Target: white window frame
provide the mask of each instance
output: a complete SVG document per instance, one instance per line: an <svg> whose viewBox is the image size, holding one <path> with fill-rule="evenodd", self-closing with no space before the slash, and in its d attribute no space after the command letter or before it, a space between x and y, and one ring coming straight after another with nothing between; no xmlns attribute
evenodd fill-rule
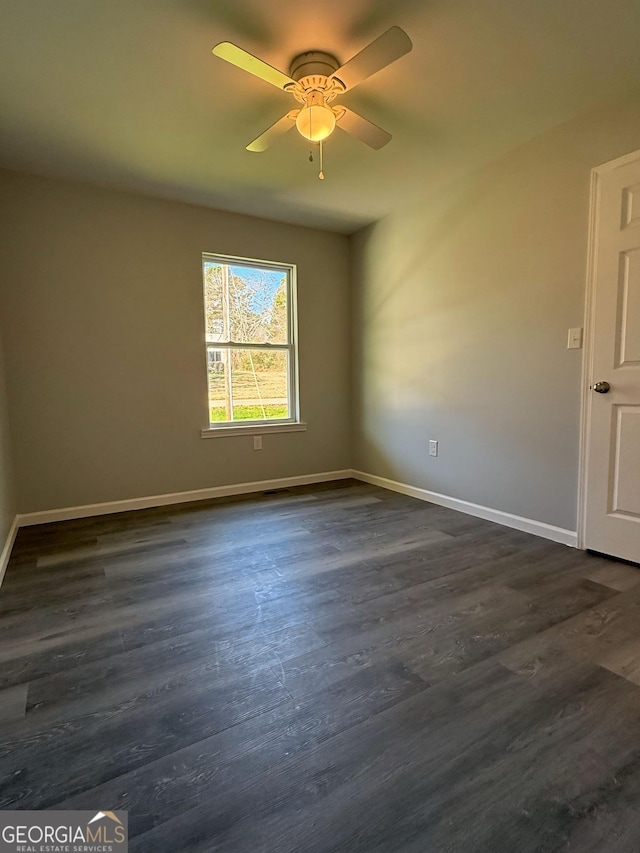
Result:
<svg viewBox="0 0 640 853"><path fill-rule="evenodd" d="M300 418L298 346L297 297L297 270L295 264L283 263L204 252L202 256L203 296L203 307L205 318L204 354L206 370L208 371L208 349L247 349L283 351L287 353L288 363L288 396L290 416L283 419L269 419L210 423L208 389L208 373L204 373L207 383L207 420L210 424L201 431L202 438L208 438L233 435L252 435L276 432L304 431L307 425ZM257 343L247 343L240 341L216 342L212 344L206 340L206 302L204 296L204 264L209 262L231 265L247 266L259 269L271 269L285 273L287 285L287 342L283 344Z"/></svg>

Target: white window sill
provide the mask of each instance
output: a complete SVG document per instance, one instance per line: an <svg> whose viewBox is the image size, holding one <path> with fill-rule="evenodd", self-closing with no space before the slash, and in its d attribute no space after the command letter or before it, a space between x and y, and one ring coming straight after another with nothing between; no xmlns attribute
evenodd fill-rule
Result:
<svg viewBox="0 0 640 853"><path fill-rule="evenodd" d="M260 435L272 433L276 433L297 432L306 431L307 427L307 422L290 422L290 423L260 424L253 424L228 426L212 427L201 430L201 438L210 438L249 435Z"/></svg>

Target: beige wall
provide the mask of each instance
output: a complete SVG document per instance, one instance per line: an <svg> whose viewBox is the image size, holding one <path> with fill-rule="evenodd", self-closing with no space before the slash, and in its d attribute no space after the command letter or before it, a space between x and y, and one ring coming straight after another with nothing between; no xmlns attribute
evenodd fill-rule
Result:
<svg viewBox="0 0 640 853"><path fill-rule="evenodd" d="M3 243L0 261L6 274L0 294L0 307L5 323L5 351L19 512L27 512L339 469L350 465L348 377L348 239L344 236L102 189L4 172L0 216ZM264 436L263 451L253 452L251 437L200 439L200 429L207 424L201 260L202 251L297 263L302 417L309 425L306 432Z"/></svg>
<svg viewBox="0 0 640 853"><path fill-rule="evenodd" d="M2 338L0 334L0 553L3 550L9 530L15 517L16 509L14 495L12 471L12 460L9 435L8 414L5 384L5 373Z"/></svg>
<svg viewBox="0 0 640 853"><path fill-rule="evenodd" d="M590 171L594 166L640 148L640 95L569 122L520 148L456 186L434 194L419 174L402 210L352 237L353 295L354 468L575 531L580 394L581 351L566 350L567 328L583 325ZM440 455L436 460L428 456L428 439L440 441Z"/></svg>
<svg viewBox="0 0 640 853"><path fill-rule="evenodd" d="M4 274L0 294L17 500L12 500L6 424L0 425L0 535L15 510L26 512L345 468L356 468L480 504L575 530L581 351L566 351L567 328L583 324L583 313L590 168L640 147L640 96L633 96L556 128L447 190L430 191L427 176L417 175L402 210L351 238L351 274L347 237L67 182L2 172L0 265ZM263 452L253 452L250 437L202 440L198 434L206 419L200 256L203 250L298 263L302 415L309 424L308 432L265 436ZM441 442L437 460L426 455L429 437ZM347 369L351 355L353 396L350 402ZM350 445L350 405L354 447Z"/></svg>

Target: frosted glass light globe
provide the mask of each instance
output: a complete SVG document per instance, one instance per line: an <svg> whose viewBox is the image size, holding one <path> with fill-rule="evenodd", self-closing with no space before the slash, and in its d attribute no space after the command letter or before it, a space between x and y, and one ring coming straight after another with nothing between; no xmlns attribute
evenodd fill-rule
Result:
<svg viewBox="0 0 640 853"><path fill-rule="evenodd" d="M312 104L301 109L296 118L296 126L299 132L303 137L312 142L319 142L328 138L334 130L336 125L336 116L328 106Z"/></svg>

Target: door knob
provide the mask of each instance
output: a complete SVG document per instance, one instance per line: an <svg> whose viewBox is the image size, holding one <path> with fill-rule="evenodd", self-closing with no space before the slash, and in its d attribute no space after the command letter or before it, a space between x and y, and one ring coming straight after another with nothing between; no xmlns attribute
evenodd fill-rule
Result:
<svg viewBox="0 0 640 853"><path fill-rule="evenodd" d="M609 383L605 381L600 381L595 383L591 387L591 389L600 394L605 394L609 392L611 387Z"/></svg>

